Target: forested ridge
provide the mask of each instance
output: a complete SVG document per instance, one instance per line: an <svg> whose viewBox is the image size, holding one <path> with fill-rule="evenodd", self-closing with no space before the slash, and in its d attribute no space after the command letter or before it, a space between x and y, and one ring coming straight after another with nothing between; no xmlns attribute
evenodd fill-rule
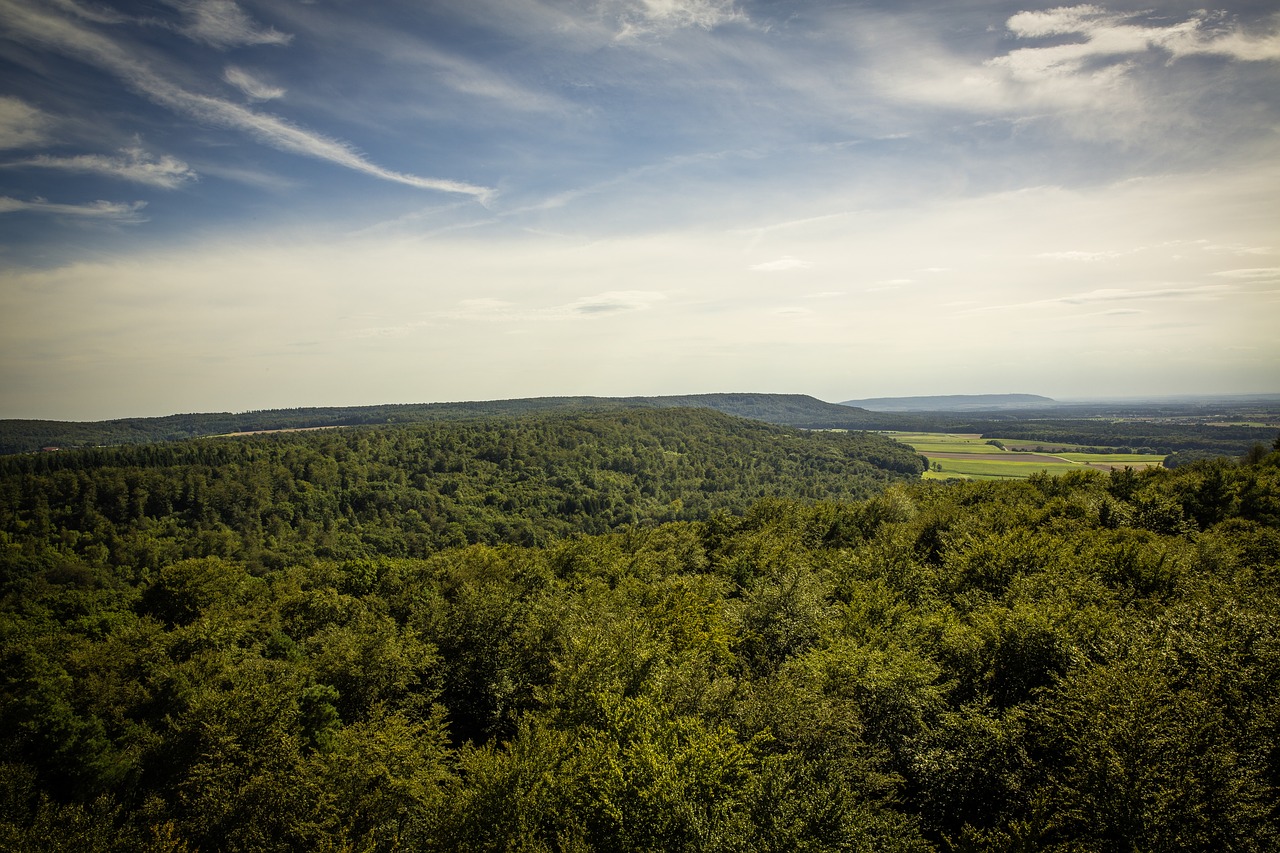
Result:
<svg viewBox="0 0 1280 853"><path fill-rule="evenodd" d="M1058 850L1271 850L1280 837L1280 452L1145 471L1085 472L1018 482L944 483L915 480L912 454L874 437L804 433L678 409L254 437L17 458L1 466L0 849L100 851ZM440 503L407 505L418 492Z"/></svg>
<svg viewBox="0 0 1280 853"><path fill-rule="evenodd" d="M423 556L444 547L478 543L540 544L574 532L601 533L639 523L703 519L715 510L740 508L759 497L854 498L871 496L888 482L918 477L926 462L909 448L870 433L804 432L729 416L707 409L643 409L578 415L551 415L235 437L0 458L0 524L37 542L56 542L64 551L98 561L152 570L182 557L219 556L270 566L316 557L338 559L366 556Z"/></svg>
<svg viewBox="0 0 1280 853"><path fill-rule="evenodd" d="M396 425L677 408L700 408L779 425L818 430L888 430L969 433L1053 444L1075 444L1110 452L1147 451L1160 454L1241 455L1255 442L1270 442L1279 410L1275 401L1198 403L1047 404L1027 409L998 409L990 411L882 412L829 403L801 394L722 393L675 396L609 398L595 397L546 397L472 402L305 408L127 418L96 422L66 422L35 420L0 420L0 455L33 452L48 448L67 449L182 441L189 438L244 432L380 425Z"/></svg>
<svg viewBox="0 0 1280 853"><path fill-rule="evenodd" d="M858 429L891 428L892 417L826 402L801 394L717 393L693 395L613 398L593 397L550 397L466 402L282 409L229 413L201 413L129 418L95 422L69 422L22 419L0 420L0 454L32 452L47 447L70 448L177 441L193 437L245 432L342 426L402 424L644 409L701 408L780 425L820 429L841 428Z"/></svg>

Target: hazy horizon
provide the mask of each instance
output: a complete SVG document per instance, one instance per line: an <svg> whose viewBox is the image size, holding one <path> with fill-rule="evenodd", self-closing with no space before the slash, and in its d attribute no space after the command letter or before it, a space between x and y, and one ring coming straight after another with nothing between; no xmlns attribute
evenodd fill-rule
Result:
<svg viewBox="0 0 1280 853"><path fill-rule="evenodd" d="M1100 3L662 0L475 0L471 3L164 0L149 3L0 0L0 417L86 421L180 413L573 396L627 397L749 391L808 394L822 400L1028 392L1066 401L1271 393L1280 352L1280 15L1271 3Z"/></svg>

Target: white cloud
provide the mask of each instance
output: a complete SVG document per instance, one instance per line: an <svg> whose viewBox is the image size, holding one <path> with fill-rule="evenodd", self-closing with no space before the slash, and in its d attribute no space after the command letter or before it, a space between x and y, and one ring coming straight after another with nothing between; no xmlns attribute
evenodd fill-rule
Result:
<svg viewBox="0 0 1280 853"><path fill-rule="evenodd" d="M814 265L811 262L792 257L788 255L773 261L765 262L750 266L749 269L753 271L770 272L776 272L810 268Z"/></svg>
<svg viewBox="0 0 1280 853"><path fill-rule="evenodd" d="M1280 267L1267 268L1239 269L1215 272L1214 276L1243 280L1268 280L1280 278Z"/></svg>
<svg viewBox="0 0 1280 853"><path fill-rule="evenodd" d="M283 97L286 93L286 89L266 83L245 70L235 66L227 66L224 70L223 79L231 85L236 87L250 99L256 101L264 101L277 99Z"/></svg>
<svg viewBox="0 0 1280 853"><path fill-rule="evenodd" d="M1213 56L1236 62L1280 61L1280 29L1250 32L1221 14L1200 10L1177 20L1144 13L1114 13L1093 4L1014 14L1005 22L1008 33L1023 45L977 64L920 35L910 63L876 78L888 93L915 102L964 108L981 113L1037 121L1053 116L1078 137L1118 139L1130 144L1140 135L1169 134L1171 125L1189 121L1188 104L1207 95L1201 87L1161 89L1171 77L1170 64L1194 55ZM879 50L874 43L867 43L868 50ZM1043 39L1048 44L1028 44Z"/></svg>
<svg viewBox="0 0 1280 853"><path fill-rule="evenodd" d="M1114 251L1082 251L1072 250L1068 251L1045 252L1037 254L1036 257L1054 260L1090 262L1094 262L1121 257L1122 253Z"/></svg>
<svg viewBox="0 0 1280 853"><path fill-rule="evenodd" d="M42 155L4 165L8 167L29 167L53 169L72 172L93 173L166 189L174 189L199 178L189 165L169 155L157 158L138 147L123 150L119 156L91 155L81 155L66 157Z"/></svg>
<svg viewBox="0 0 1280 853"><path fill-rule="evenodd" d="M264 27L255 22L232 0L170 0L170 4L182 12L186 21L179 31L190 38L221 49L254 45L284 45L292 41L292 36L278 31L270 27Z"/></svg>
<svg viewBox="0 0 1280 853"><path fill-rule="evenodd" d="M102 7L88 7L71 0L49 0L50 3L78 17L95 23L111 25L125 23L128 19L114 10Z"/></svg>
<svg viewBox="0 0 1280 853"><path fill-rule="evenodd" d="M244 132L262 143L279 150L324 161L381 179L422 189L470 195L483 202L493 195L492 189L456 181L426 177L390 170L368 161L348 144L295 125L280 117L256 111L222 99L189 91L163 77L111 40L17 0L0 0L0 14L18 34L49 44L120 77L126 84L156 104L199 121Z"/></svg>
<svg viewBox="0 0 1280 853"><path fill-rule="evenodd" d="M25 201L9 197L0 197L0 214L6 213L25 212L110 220L128 224L144 221L139 213L146 203L142 201L127 203L110 202L101 200L85 204L72 204L54 203L41 199Z"/></svg>
<svg viewBox="0 0 1280 853"><path fill-rule="evenodd" d="M666 298L664 294L653 291L631 290L627 291L612 291L578 299L550 312L592 316L620 313L647 309Z"/></svg>
<svg viewBox="0 0 1280 853"><path fill-rule="evenodd" d="M904 278L896 278L875 281L874 286L866 288L864 292L870 293L895 290L903 286L915 283L915 280Z"/></svg>
<svg viewBox="0 0 1280 853"><path fill-rule="evenodd" d="M1132 69L1125 58L1153 51L1165 52L1175 59L1197 54L1217 55L1241 61L1280 61L1280 31L1254 35L1243 32L1237 27L1216 27L1212 14L1201 10L1184 21L1163 26L1144 26L1132 23L1141 15L1112 13L1092 4L1072 7L1062 7L1042 12L1020 12L1007 20L1007 29L1019 38L1039 38L1059 36L1077 36L1084 40L1049 46L1020 48L988 61L987 66L1008 71L1014 81L1042 85L1070 77L1084 77L1096 85L1113 83Z"/></svg>
<svg viewBox="0 0 1280 853"><path fill-rule="evenodd" d="M1230 285L1203 285L1188 287L1167 287L1151 289L1113 288L1103 288L1083 293L1059 297L1048 301L1076 305L1104 302L1142 300L1196 299L1200 300L1221 298L1234 288Z"/></svg>
<svg viewBox="0 0 1280 853"><path fill-rule="evenodd" d="M52 120L47 114L15 97L7 96L0 96L0 150L32 146L46 141Z"/></svg>
<svg viewBox="0 0 1280 853"><path fill-rule="evenodd" d="M1226 244L1213 244L1206 241L1201 241L1201 248L1205 251L1223 254L1250 255L1273 255L1278 253L1275 248L1264 246L1249 246Z"/></svg>
<svg viewBox="0 0 1280 853"><path fill-rule="evenodd" d="M1015 35L1025 38L1075 35L1084 37L1086 41L1049 47L1019 49L1008 55L1009 65L1028 71L1054 72L1078 70L1087 58L1138 53L1153 49L1166 51L1175 58L1198 54L1214 54L1242 61L1280 61L1280 32L1246 33L1238 27L1219 23L1222 16L1201 9L1185 21L1163 26L1144 26L1133 24L1142 14L1111 13L1096 5L1081 5L1073 7L1061 7L1041 12L1021 12L1008 19L1007 28Z"/></svg>
<svg viewBox="0 0 1280 853"><path fill-rule="evenodd" d="M734 0L606 0L601 6L619 21L617 38L624 39L648 34L668 32L682 28L691 27L709 30L728 23L747 20L746 15L736 7Z"/></svg>
<svg viewBox="0 0 1280 853"><path fill-rule="evenodd" d="M232 181L246 186L278 193L296 189L299 185L297 181L276 174L222 164L215 162L206 162L198 165L201 174Z"/></svg>
<svg viewBox="0 0 1280 853"><path fill-rule="evenodd" d="M530 305L508 299L488 297L460 299L452 309L431 311L416 319L389 325L360 327L346 336L357 338L397 338L431 329L440 331L443 326L455 326L459 323L499 324L525 326L531 322L548 322L561 323L568 320L598 318L647 310L668 297L657 291L630 290L604 292L549 306Z"/></svg>

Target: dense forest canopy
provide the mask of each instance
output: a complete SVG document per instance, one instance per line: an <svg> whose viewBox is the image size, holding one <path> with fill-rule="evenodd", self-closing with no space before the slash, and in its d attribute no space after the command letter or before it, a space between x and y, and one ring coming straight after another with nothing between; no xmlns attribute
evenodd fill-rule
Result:
<svg viewBox="0 0 1280 853"><path fill-rule="evenodd" d="M1085 472L1018 482L919 482L919 457L878 437L792 431L696 410L563 415L212 440L12 458L0 468L0 849L88 851L376 851L1267 850L1280 843L1280 452L1145 471Z"/></svg>
<svg viewBox="0 0 1280 853"><path fill-rule="evenodd" d="M424 556L443 547L479 543L539 544L575 532L601 533L639 523L704 519L717 510L738 508L765 496L801 498L866 498L888 483L918 477L926 462L907 447L873 434L801 431L733 417L707 409L640 409L623 411L287 433L20 456L0 459L0 521L6 529L34 533L33 542L55 538L65 550L83 557L151 570L182 557L218 556L275 566L312 557Z"/></svg>

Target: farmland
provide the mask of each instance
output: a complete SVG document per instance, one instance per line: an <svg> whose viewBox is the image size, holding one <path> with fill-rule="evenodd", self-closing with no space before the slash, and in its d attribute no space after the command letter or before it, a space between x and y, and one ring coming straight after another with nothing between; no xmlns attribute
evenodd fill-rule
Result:
<svg viewBox="0 0 1280 853"><path fill-rule="evenodd" d="M1057 475L1081 469L1106 470L1126 467L1141 468L1161 465L1165 457L1159 454L1105 453L1087 452L1070 445L1057 445L1048 449L1038 446L1033 449L1024 441L986 437L976 433L889 432L888 436L910 446L929 460L930 468L923 476L928 479L1024 479L1039 471Z"/></svg>

